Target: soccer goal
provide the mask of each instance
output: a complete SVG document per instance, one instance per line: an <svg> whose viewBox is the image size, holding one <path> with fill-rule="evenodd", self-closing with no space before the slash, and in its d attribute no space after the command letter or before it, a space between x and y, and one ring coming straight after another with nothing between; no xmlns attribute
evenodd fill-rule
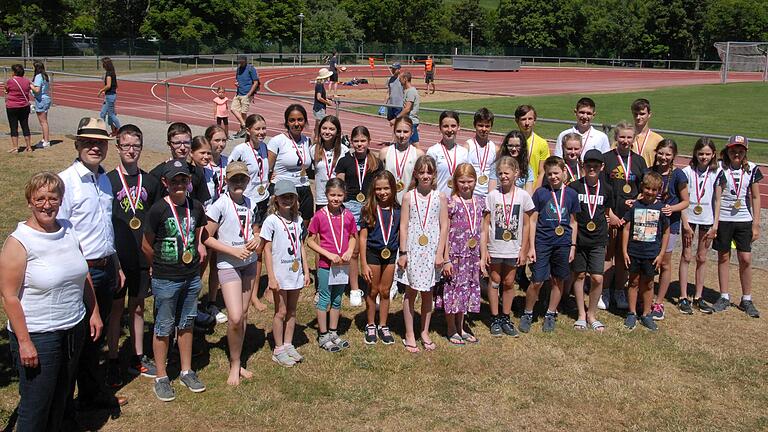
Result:
<svg viewBox="0 0 768 432"><path fill-rule="evenodd" d="M762 72L762 77L763 81L768 81L768 42L740 42L730 41L728 42L717 42L714 45L722 62L721 71L721 82L725 84L728 80L728 72Z"/></svg>

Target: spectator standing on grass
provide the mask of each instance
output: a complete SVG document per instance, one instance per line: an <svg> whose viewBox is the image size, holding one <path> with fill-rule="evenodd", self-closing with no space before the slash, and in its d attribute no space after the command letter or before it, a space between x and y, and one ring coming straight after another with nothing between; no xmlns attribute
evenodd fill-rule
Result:
<svg viewBox="0 0 768 432"><path fill-rule="evenodd" d="M0 288L8 323L11 356L18 373L20 400L17 409L16 431L61 431L68 393L73 383L82 347L86 339L97 340L101 335L102 323L81 245L69 221L57 217L64 193L64 182L52 172L42 172L32 176L25 186L25 196L32 215L23 222L19 222L16 229L7 239L0 254Z"/></svg>
<svg viewBox="0 0 768 432"><path fill-rule="evenodd" d="M104 86L98 92L98 97L104 96L104 100L102 106L100 114L100 118L107 122L111 127L111 136L115 136L120 127L120 123L117 117L115 108L117 93L116 95L117 83L116 72L112 60L107 56L102 59L102 66L105 71L104 80Z"/></svg>
<svg viewBox="0 0 768 432"><path fill-rule="evenodd" d="M407 116L411 119L413 126L410 141L413 145L418 147L419 141L418 127L420 122L419 117L420 97L417 89L411 84L412 76L410 72L402 72L399 76L400 82L404 89L403 104L403 108L399 114L394 118L390 120L390 125L394 126L395 119Z"/></svg>
<svg viewBox="0 0 768 432"><path fill-rule="evenodd" d="M83 118L79 123L74 143L79 156L71 166L59 174L65 186L58 217L70 221L77 235L80 246L87 262L102 322L108 323L114 294L124 284L124 277L115 248L112 215L113 196L110 180L100 164L106 159L110 137L103 119ZM100 360L103 337L86 341L79 362L77 379L79 410L91 407L112 408L123 405L128 401L123 397L116 397L106 388Z"/></svg>
<svg viewBox="0 0 768 432"><path fill-rule="evenodd" d="M537 113L534 107L530 105L519 105L515 111L515 120L521 132L525 136L528 154L528 160L534 176L534 189L542 185L543 175L543 163L550 155L549 146L545 139L538 135L534 131L537 118Z"/></svg>
<svg viewBox="0 0 768 432"><path fill-rule="evenodd" d="M34 101L35 111L42 130L43 138L40 144L43 148L50 146L50 140L48 118L48 111L51 106L50 89L49 78L44 65L40 60L33 63L34 69L34 77L31 86L35 99Z"/></svg>
<svg viewBox="0 0 768 432"><path fill-rule="evenodd" d="M4 88L6 105L6 111L10 128L11 143L12 145L8 152L13 153L18 152L18 127L21 126L26 146L24 151L32 151L31 142L31 134L29 129L28 120L30 112L30 96L31 84L29 80L23 77L24 73L24 67L20 64L15 64L11 67L13 75L5 84Z"/></svg>
<svg viewBox="0 0 768 432"><path fill-rule="evenodd" d="M318 75L315 80L313 110L313 115L316 121L319 122L326 116L326 109L328 105L332 103L332 98L327 96L324 84L325 80L332 76L332 72L325 68L321 68L318 73Z"/></svg>
<svg viewBox="0 0 768 432"><path fill-rule="evenodd" d="M399 62L395 62L389 67L391 75L388 80L387 87L387 99L385 103L388 105L394 105L398 107L387 107L387 120L390 121L398 117L398 116L402 110L404 91L403 85L400 81L399 77L401 72L401 66Z"/></svg>
<svg viewBox="0 0 768 432"><path fill-rule="evenodd" d="M329 60L329 64L328 69L331 73L330 79L329 79L333 97L336 97L337 93L338 79L339 81L338 70L338 64L337 51L334 50L330 59Z"/></svg>
<svg viewBox="0 0 768 432"><path fill-rule="evenodd" d="M563 138L570 133L575 133L581 136L582 143L580 156L582 160L585 153L591 149L598 149L602 154L610 150L610 143L606 134L596 129L592 126L592 122L596 114L596 106L594 101L590 98L585 97L578 100L574 112L576 116L576 124L572 127L561 132L558 137L554 152L554 155L563 158L564 156L563 148L561 144L564 143Z"/></svg>
<svg viewBox="0 0 768 432"><path fill-rule="evenodd" d="M240 54L237 58L238 62L238 67L235 74L236 94L231 104L231 111L240 124L240 129L235 138L242 138L246 136L245 118L249 110L252 99L260 87L260 82L257 70L252 64L248 64L246 56Z"/></svg>

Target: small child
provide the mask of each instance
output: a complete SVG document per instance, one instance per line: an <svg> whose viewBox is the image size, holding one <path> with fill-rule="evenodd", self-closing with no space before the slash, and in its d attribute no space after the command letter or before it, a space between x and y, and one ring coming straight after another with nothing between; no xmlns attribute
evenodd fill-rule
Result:
<svg viewBox="0 0 768 432"><path fill-rule="evenodd" d="M657 331L658 328L651 314L652 307L654 278L660 267L665 255L669 238L669 217L661 210L667 205L656 197L662 189L662 176L653 170L645 174L641 184L641 195L627 211L623 217L625 223L622 234L622 248L624 261L629 273L628 295L629 299L629 312L626 317L624 325L629 330L633 330L637 324L637 315L636 311L638 294L642 297L643 307L643 314L640 318L642 325L652 331Z"/></svg>
<svg viewBox="0 0 768 432"><path fill-rule="evenodd" d="M412 353L419 352L416 342L414 326L414 310L417 293L421 295L421 329L420 334L422 346L428 351L436 350L436 346L429 336L429 326L432 313L433 299L432 290L439 280L438 270L443 266L443 252L449 228L446 197L439 192L435 191L436 163L430 156L422 155L416 160L412 182L407 192L403 197L400 224L400 242L403 246L399 252L398 267L405 270L402 283L406 286L405 299L403 306L403 314L406 332L403 342L406 350Z"/></svg>
<svg viewBox="0 0 768 432"><path fill-rule="evenodd" d="M710 314L714 312L711 306L702 297L704 286L704 275L707 259L707 253L717 232L722 191L716 184L721 172L716 156L717 152L714 142L710 138L702 137L696 143L692 152L693 156L689 165L683 168L692 192L688 209L682 212L683 246L679 269L679 283L681 291L678 307L681 312L688 315L693 314L692 306L696 306L701 313ZM695 294L692 300L688 293L688 268L692 258L693 237L698 228L698 237L696 247Z"/></svg>
<svg viewBox="0 0 768 432"><path fill-rule="evenodd" d="M564 156L565 166L567 173L564 183L568 185L584 176L584 170L581 157L583 148L581 135L575 132L571 132L563 136L562 149Z"/></svg>
<svg viewBox="0 0 768 432"><path fill-rule="evenodd" d="M162 182L169 195L163 200L158 200L147 213L142 251L151 267L155 323L154 327L153 348L157 371L153 389L158 399L165 402L175 400L175 394L168 377L166 367L170 336L176 333L181 365L180 381L193 392L203 392L206 388L192 369L192 349L194 321L197 314L197 297L201 289L200 264L205 258L205 247L201 245L201 233L206 221L202 204L186 196L191 176L185 162L180 160L166 161Z"/></svg>
<svg viewBox="0 0 768 432"><path fill-rule="evenodd" d="M514 337L519 335L513 324L510 317L514 294L514 285L518 266L525 265L529 242L528 230L534 206L530 196L524 189L518 188L515 184L519 171L517 160L509 156L501 156L495 168L501 191L495 189L490 191L486 198L486 206L489 212L484 217L484 226L489 235L488 246L488 263L490 267L490 283L488 291L488 298L491 314L490 332L492 336L500 336L504 334ZM502 315L499 317L499 285L502 289Z"/></svg>
<svg viewBox="0 0 768 432"><path fill-rule="evenodd" d="M216 89L217 96L213 99L214 105L214 117L217 126L223 127L226 137L229 138L228 119L229 109L228 104L229 100L226 96L224 87L219 86Z"/></svg>
<svg viewBox="0 0 768 432"><path fill-rule="evenodd" d="M364 206L361 219L360 242L361 271L363 277L369 285L369 291L366 297L366 307L367 321L365 343L371 345L377 343L377 329L375 324L376 304L376 297L379 296L379 319L378 336L385 345L394 344L394 339L387 324L390 300L390 290L392 286L399 242L400 209L395 198L396 186L394 176L388 171L379 171L372 179L368 200Z"/></svg>
<svg viewBox="0 0 768 432"><path fill-rule="evenodd" d="M563 283L570 275L569 263L573 261L575 255L577 228L575 216L580 210L577 193L574 189L566 187L563 182L565 175L565 163L560 157L552 156L545 160L544 167L545 185L535 191L532 198L535 208L531 218L530 242L534 246L529 248L528 259L532 263L531 268L532 273L531 284L526 293L525 309L520 321L520 331L526 333L530 331L533 320L533 311L541 287L548 278L551 283L551 292L543 326L543 332L554 332L557 316L557 308L562 295Z"/></svg>
<svg viewBox="0 0 768 432"><path fill-rule="evenodd" d="M303 356L298 352L292 343L296 321L296 309L301 289L310 283L308 263L305 249L302 244L303 225L298 206L298 195L295 185L289 180L278 180L274 188L274 195L271 206L271 212L262 225L260 236L263 241L257 252L264 257L268 275L268 287L273 293L275 308L273 323L273 337L275 346L271 359L283 367L291 367L303 360Z"/></svg>
<svg viewBox="0 0 768 432"><path fill-rule="evenodd" d="M742 296L738 308L753 318L759 318L759 313L752 300L751 244L760 237L760 225L761 199L758 183L764 178L758 166L747 159L748 141L744 136L736 135L730 137L727 146L721 153L721 165L722 171L719 177L719 188L722 193L722 202L719 213L719 226L716 218L717 234L712 247L718 251L718 274L721 297L713 304L714 312L722 312L730 306L729 283L729 266L732 242L735 242L737 253L742 290Z"/></svg>
<svg viewBox="0 0 768 432"><path fill-rule="evenodd" d="M317 211L311 220L308 229L310 235L306 244L319 255L317 267L317 283L318 299L316 306L319 335L318 343L321 348L330 352L337 352L350 346L349 342L339 337L337 332L343 293L349 281L349 265L357 240L357 231L354 216L342 206L346 193L344 181L333 177L326 183L324 195L327 199L327 205ZM330 322L328 322L328 308L330 304Z"/></svg>
<svg viewBox="0 0 768 432"><path fill-rule="evenodd" d="M260 243L259 237L254 235L255 224L254 217L255 203L243 194L250 179L246 164L237 160L228 166L227 173L229 190L218 200L207 208L208 221L206 227L208 236L204 244L216 253L215 258L217 271L210 269L211 273L218 273L216 284L220 282L225 304L229 313L227 335L230 360L230 370L227 384L238 386L241 378L250 379L254 374L241 366L241 355L252 289L257 276L255 263L257 258L254 252Z"/></svg>
<svg viewBox="0 0 768 432"><path fill-rule="evenodd" d="M447 242L443 252L443 274L447 280L445 281L442 294L436 298L436 306L444 309L449 342L456 346L462 346L468 343L478 343L477 337L464 329L465 314L469 312L476 313L480 311L481 296L480 283L480 272L486 273L487 232L486 227L482 222L486 211L485 200L473 195L476 181L476 172L470 163L460 163L453 172L452 181L452 195L447 205L448 218L450 222Z"/></svg>

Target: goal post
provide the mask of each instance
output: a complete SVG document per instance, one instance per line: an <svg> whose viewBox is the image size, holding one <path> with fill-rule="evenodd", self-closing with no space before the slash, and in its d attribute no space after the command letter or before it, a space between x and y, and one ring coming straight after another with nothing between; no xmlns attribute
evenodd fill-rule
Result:
<svg viewBox="0 0 768 432"><path fill-rule="evenodd" d="M722 62L721 69L721 83L728 83L728 72L762 72L762 77L763 81L768 81L768 42L750 42L729 41L725 42L716 42L714 45Z"/></svg>

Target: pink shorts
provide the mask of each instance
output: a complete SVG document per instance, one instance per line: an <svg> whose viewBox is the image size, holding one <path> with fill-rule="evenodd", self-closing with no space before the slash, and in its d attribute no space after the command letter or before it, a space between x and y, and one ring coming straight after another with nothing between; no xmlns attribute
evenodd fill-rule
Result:
<svg viewBox="0 0 768 432"><path fill-rule="evenodd" d="M248 278L252 278L256 276L256 262L237 268L218 269L219 283L224 284L235 282L242 283L242 280Z"/></svg>

